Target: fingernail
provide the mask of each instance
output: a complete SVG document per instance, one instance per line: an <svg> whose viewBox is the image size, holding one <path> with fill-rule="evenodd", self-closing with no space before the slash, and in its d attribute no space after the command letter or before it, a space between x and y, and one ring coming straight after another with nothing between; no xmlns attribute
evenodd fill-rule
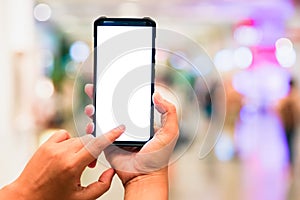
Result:
<svg viewBox="0 0 300 200"><path fill-rule="evenodd" d="M90 132L94 132L95 131L95 127L94 123L91 123L91 126L90 124L92 131Z"/></svg>
<svg viewBox="0 0 300 200"><path fill-rule="evenodd" d="M158 92L154 92L156 93L154 94L156 102L159 103L163 100L161 96Z"/></svg>
<svg viewBox="0 0 300 200"><path fill-rule="evenodd" d="M93 105L89 105L89 109L91 109L91 114L94 115L95 111L95 109Z"/></svg>
<svg viewBox="0 0 300 200"><path fill-rule="evenodd" d="M85 108L85 113L88 115L93 115L95 110L93 105L87 105ZM90 110L91 113L89 113Z"/></svg>
<svg viewBox="0 0 300 200"><path fill-rule="evenodd" d="M164 112L165 114L166 110L162 105L158 104L156 104L155 107L159 112L163 114Z"/></svg>
<svg viewBox="0 0 300 200"><path fill-rule="evenodd" d="M122 131L125 131L126 128L125 125L118 125L120 126L116 127Z"/></svg>
<svg viewBox="0 0 300 200"><path fill-rule="evenodd" d="M166 111L166 110L163 105L163 99L161 95L157 92L155 92L154 96L155 94L154 102L156 109L161 113L165 113Z"/></svg>
<svg viewBox="0 0 300 200"><path fill-rule="evenodd" d="M84 87L84 89L86 92L89 86L89 84L86 84Z"/></svg>

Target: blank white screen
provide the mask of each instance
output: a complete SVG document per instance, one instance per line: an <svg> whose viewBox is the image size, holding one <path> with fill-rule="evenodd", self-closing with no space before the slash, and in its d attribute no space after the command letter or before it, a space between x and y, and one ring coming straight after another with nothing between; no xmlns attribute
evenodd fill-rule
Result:
<svg viewBox="0 0 300 200"><path fill-rule="evenodd" d="M152 57L152 49L147 47L152 47L152 27L122 26L97 26L97 45L99 53L97 59L97 71L102 71L97 78L96 103L96 135L98 135L106 132L123 123L127 128L125 132L117 141L148 141L150 134L150 122L151 100L151 75L152 71L151 67ZM141 40L138 40L139 43L136 49L131 49L129 51L117 56L107 64L102 63L102 58L106 56L115 49L120 48L121 45L125 45L129 42L133 42L137 41L136 34L128 34L128 31L138 30L139 29L143 29L143 34L139 36ZM143 77L143 84L132 85L136 79L132 79L127 83L120 85L121 81L128 76L134 76L136 71L142 68L143 74L137 73L135 78L139 78ZM110 41L115 41L117 36L123 33L127 33L125 39L117 45ZM127 91L127 95L122 96L122 93L118 94L118 100L115 99L116 91L120 90L120 86L122 91ZM126 112L129 119L119 118L119 114L122 114ZM109 48L103 49L101 46L106 43ZM128 121L130 120L134 126L129 126ZM126 106L118 107L121 105L125 105ZM128 90L130 95L128 97Z"/></svg>

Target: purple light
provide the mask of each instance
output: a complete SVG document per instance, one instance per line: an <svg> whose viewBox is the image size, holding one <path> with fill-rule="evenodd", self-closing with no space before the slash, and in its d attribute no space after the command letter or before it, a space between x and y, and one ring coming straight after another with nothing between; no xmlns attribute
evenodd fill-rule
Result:
<svg viewBox="0 0 300 200"><path fill-rule="evenodd" d="M288 149L284 131L279 119L276 114L274 114L270 108L273 102L286 95L289 89L288 84L290 77L285 69L270 64L265 66L261 65L235 75L233 81L233 85L235 89L245 96L245 104L240 113L240 120L236 126L235 135L235 142L238 154L242 161L243 175L245 182L243 182L244 186L243 196L248 197L245 199L255 199L259 200L270 199L285 199L287 182L285 177L287 172L288 163ZM270 63L268 60L261 60L260 64L264 62Z"/></svg>
<svg viewBox="0 0 300 200"><path fill-rule="evenodd" d="M289 89L289 84L290 76L288 72L280 67L275 66L268 65L270 66L263 66L252 69L251 70L243 71L235 75L233 79L233 87L240 93L244 95L246 99L252 101L252 104L263 105L268 105L278 99L284 97L288 93Z"/></svg>
<svg viewBox="0 0 300 200"><path fill-rule="evenodd" d="M284 132L277 116L269 110L264 110L264 108L255 108L255 106L244 106L240 114L241 122L236 126L235 137L235 142L239 156L242 161L243 190L242 193L243 199L250 200L254 199L257 200L273 199L280 200L286 199L287 186L288 182L287 178L288 170L288 150Z"/></svg>
<svg viewBox="0 0 300 200"><path fill-rule="evenodd" d="M280 121L277 116L273 113L262 109L254 109L246 105L241 111L240 115L241 119L241 123L237 126L236 131L236 143L239 154L243 161L247 161L255 159L264 169L274 170L278 169L283 169L288 163L288 151L285 136Z"/></svg>
<svg viewBox="0 0 300 200"><path fill-rule="evenodd" d="M249 35L250 46L253 54L253 62L249 69L235 75L233 79L233 87L245 97L245 104L240 112L240 121L237 123L235 133L235 142L239 156L242 161L244 184L244 192L245 199L254 199L258 200L271 199L276 199L280 200L286 198L286 190L287 182L286 175L289 164L287 143L282 125L277 115L273 112L271 108L275 101L283 97L288 93L290 76L286 70L280 67L279 63L283 66L289 66L293 63L282 63L284 61L293 59L287 59L286 49L280 54L279 50L275 54L275 42L285 34L285 21L293 12L293 7L291 1L287 0L265 0L261 1L255 0L252 5L258 6L249 12L250 22L249 27L253 28ZM289 51L288 55L292 55Z"/></svg>

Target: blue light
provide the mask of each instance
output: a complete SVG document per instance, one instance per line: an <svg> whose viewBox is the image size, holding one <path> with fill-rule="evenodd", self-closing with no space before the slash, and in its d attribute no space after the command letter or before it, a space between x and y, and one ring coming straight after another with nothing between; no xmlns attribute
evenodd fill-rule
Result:
<svg viewBox="0 0 300 200"><path fill-rule="evenodd" d="M70 52L69 52L72 59L76 62L81 62L85 61L88 57L90 52L89 47L85 42L81 41L77 41L73 43L70 48Z"/></svg>
<svg viewBox="0 0 300 200"><path fill-rule="evenodd" d="M217 158L221 161L227 161L231 160L234 156L235 153L234 146L232 139L227 135L229 134L223 133L220 138L215 147L215 154Z"/></svg>

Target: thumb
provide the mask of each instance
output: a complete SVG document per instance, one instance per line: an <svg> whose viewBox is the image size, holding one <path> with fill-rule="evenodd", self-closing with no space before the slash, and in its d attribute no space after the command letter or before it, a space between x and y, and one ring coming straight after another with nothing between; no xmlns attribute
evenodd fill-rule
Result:
<svg viewBox="0 0 300 200"><path fill-rule="evenodd" d="M103 195L110 187L112 180L113 177L115 173L114 169L110 168L111 169L108 169L102 173L97 182L95 182L87 186L84 190L80 191L81 192L82 192L79 199L96 199Z"/></svg>

